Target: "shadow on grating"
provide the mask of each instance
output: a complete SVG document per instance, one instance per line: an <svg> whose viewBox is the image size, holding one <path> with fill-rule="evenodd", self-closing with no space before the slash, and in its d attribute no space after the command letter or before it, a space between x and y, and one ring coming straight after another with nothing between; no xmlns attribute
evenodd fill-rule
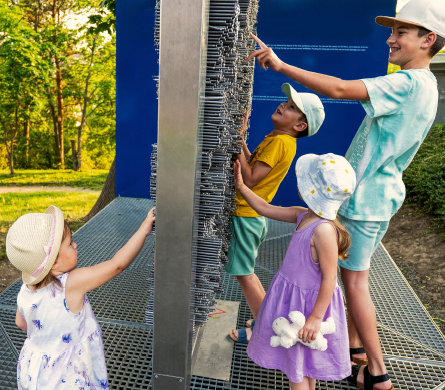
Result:
<svg viewBox="0 0 445 390"><path fill-rule="evenodd" d="M109 282L99 288L87 293L96 317L112 319L140 323L144 323L145 310L150 293L149 294L148 269L127 270Z"/></svg>
<svg viewBox="0 0 445 390"><path fill-rule="evenodd" d="M280 222L275 220L269 219L268 220L268 231L267 235L266 240L274 239L284 235L288 235L292 233L294 228L295 228L295 224L293 223Z"/></svg>
<svg viewBox="0 0 445 390"><path fill-rule="evenodd" d="M206 378L195 376L193 376L191 380L190 389L191 390L198 390L202 389L211 390L231 390L230 383L223 381L215 379Z"/></svg>
<svg viewBox="0 0 445 390"><path fill-rule="evenodd" d="M369 283L372 297L377 313L377 320L383 324L419 342L439 351L445 351L445 339L436 325L420 301L383 246L380 244L377 248L372 258L372 265L370 273Z"/></svg>
<svg viewBox="0 0 445 390"><path fill-rule="evenodd" d="M111 389L121 390L132 389L149 389L152 370L151 366L152 358L152 334L151 329L125 325L110 323L103 321L99 321L103 333L105 354L110 386Z"/></svg>
<svg viewBox="0 0 445 390"><path fill-rule="evenodd" d="M377 326L379 337L382 347L382 351L384 355L389 355L407 358L424 360L425 359L443 363L445 367L445 351L439 351L432 348L427 345L422 344L415 340L389 328L383 325L379 324Z"/></svg>
<svg viewBox="0 0 445 390"><path fill-rule="evenodd" d="M0 322L0 389L9 389L16 388L17 384L16 378L18 353L17 350L10 340L4 327Z"/></svg>

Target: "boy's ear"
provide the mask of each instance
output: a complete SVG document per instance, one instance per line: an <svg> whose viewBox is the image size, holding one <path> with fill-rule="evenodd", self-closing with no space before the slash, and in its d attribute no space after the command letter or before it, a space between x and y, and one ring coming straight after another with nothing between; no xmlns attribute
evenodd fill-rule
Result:
<svg viewBox="0 0 445 390"><path fill-rule="evenodd" d="M298 132L300 132L306 130L307 126L307 123L302 121L299 122L295 125L293 129Z"/></svg>
<svg viewBox="0 0 445 390"><path fill-rule="evenodd" d="M432 32L430 32L422 37L423 39L423 41L421 47L425 49L429 49L436 41L437 37L436 33Z"/></svg>

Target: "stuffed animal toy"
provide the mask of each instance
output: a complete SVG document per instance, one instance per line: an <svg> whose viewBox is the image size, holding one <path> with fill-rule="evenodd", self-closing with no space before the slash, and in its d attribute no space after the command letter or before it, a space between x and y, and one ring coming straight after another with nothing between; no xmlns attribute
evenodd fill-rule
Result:
<svg viewBox="0 0 445 390"><path fill-rule="evenodd" d="M289 317L292 322L292 325L285 317L280 317L275 320L272 327L277 336L271 336L270 345L273 347L282 346L286 348L289 348L298 342L313 349L324 351L327 349L327 340L322 336L326 334L331 334L335 332L335 324L333 318L329 317L326 321L321 323L320 329L315 340L312 340L311 343L303 342L298 336L299 330L305 325L305 317L300 311L293 311L289 313Z"/></svg>

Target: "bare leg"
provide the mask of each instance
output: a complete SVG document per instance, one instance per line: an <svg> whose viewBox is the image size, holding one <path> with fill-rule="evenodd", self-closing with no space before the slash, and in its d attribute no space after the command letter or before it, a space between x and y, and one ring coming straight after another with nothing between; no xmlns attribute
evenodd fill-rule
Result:
<svg viewBox="0 0 445 390"><path fill-rule="evenodd" d="M349 308L347 308L348 314L348 319L351 319L351 320L348 320L349 347L352 348L358 348L363 347L363 343L361 341L353 321L352 321L351 313L349 312ZM360 354L355 354L352 356L358 358L363 359L367 357L366 353L362 353Z"/></svg>
<svg viewBox="0 0 445 390"><path fill-rule="evenodd" d="M259 279L255 273L249 275L235 276L241 287L246 300L255 320L257 318L261 304L266 294L264 289Z"/></svg>
<svg viewBox="0 0 445 390"><path fill-rule="evenodd" d="M341 275L343 283L345 287L345 294L348 310L348 321L354 322L351 330L357 334L352 336L352 341L356 342L361 340L366 351L368 358L369 371L372 376L382 375L386 373L379 339L376 326L376 312L369 292L368 279L369 271L351 271L341 267ZM391 388L391 383L388 381L373 385L375 389L386 390ZM363 367L357 379L359 382L363 383Z"/></svg>
<svg viewBox="0 0 445 390"><path fill-rule="evenodd" d="M259 279L255 273L248 275L235 276L241 287L246 300L255 320L256 320L262 302L266 293ZM249 341L252 332L250 328L246 328L246 336ZM235 336L238 337L238 333L239 332L235 331Z"/></svg>
<svg viewBox="0 0 445 390"><path fill-rule="evenodd" d="M298 383L290 382L290 389L293 390L315 390L316 380L312 378L306 377L304 377L302 382Z"/></svg>

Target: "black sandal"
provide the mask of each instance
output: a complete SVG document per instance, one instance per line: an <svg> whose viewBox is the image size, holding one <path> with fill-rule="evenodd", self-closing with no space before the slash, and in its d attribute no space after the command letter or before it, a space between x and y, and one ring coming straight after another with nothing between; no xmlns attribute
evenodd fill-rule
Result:
<svg viewBox="0 0 445 390"><path fill-rule="evenodd" d="M361 389L368 390L374 390L374 384L385 382L390 379L387 373L382 375L376 376L372 376L369 372L368 366L365 366L363 371L364 379L364 383L357 382L357 378L360 370L361 365L356 364L351 367L352 375L346 378L350 383ZM394 385L390 385L393 386L388 390L394 390Z"/></svg>
<svg viewBox="0 0 445 390"><path fill-rule="evenodd" d="M352 374L346 378L345 378L348 382L357 387L359 387L361 386L358 386L357 379L361 365L357 364L351 367L351 372ZM364 389L364 387L362 387L360 388Z"/></svg>
<svg viewBox="0 0 445 390"><path fill-rule="evenodd" d="M389 380L390 379L387 373L382 375L377 376L373 376L369 373L368 366L365 366L363 373L364 375L364 389L367 390L374 390L374 384L385 382ZM394 386L392 385L391 384L392 388L388 390L394 390Z"/></svg>
<svg viewBox="0 0 445 390"><path fill-rule="evenodd" d="M349 349L350 357L350 361L361 365L366 365L368 364L368 360L366 356L366 358L359 358L351 356L354 354L359 354L366 353L364 348L362 347L358 347L360 348L351 348Z"/></svg>

